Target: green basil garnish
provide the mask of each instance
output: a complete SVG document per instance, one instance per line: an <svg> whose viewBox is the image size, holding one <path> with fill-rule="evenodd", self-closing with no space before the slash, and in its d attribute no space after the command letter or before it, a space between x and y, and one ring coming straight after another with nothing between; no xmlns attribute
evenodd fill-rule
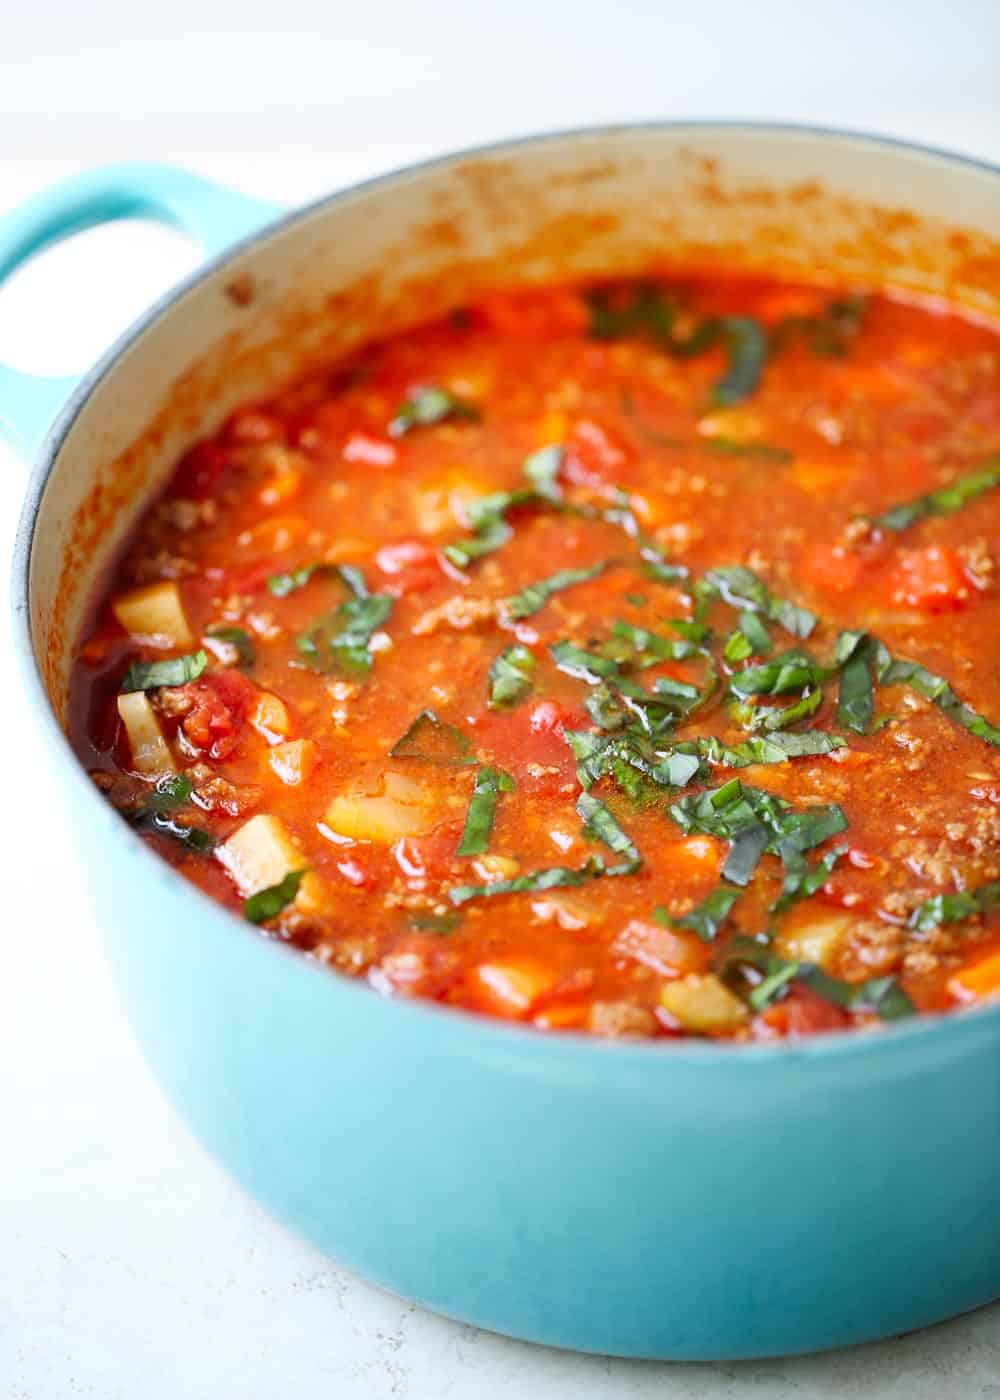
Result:
<svg viewBox="0 0 1000 1400"><path fill-rule="evenodd" d="M875 525L894 532L902 532L918 521L929 516L955 513L980 496L1000 485L1000 457L994 455L976 470L958 479L949 485L893 507L871 518Z"/></svg>
<svg viewBox="0 0 1000 1400"><path fill-rule="evenodd" d="M522 619L532 615L541 609L553 594L579 584L592 580L608 568L610 561L603 561L590 567L561 570L545 578L527 586L518 593L506 599L506 608L512 618Z"/></svg>
<svg viewBox="0 0 1000 1400"><path fill-rule="evenodd" d="M477 761L471 753L468 739L457 727L440 720L432 709L426 708L417 715L405 732L389 751L390 757L423 761L442 766L464 766L473 764Z"/></svg>
<svg viewBox="0 0 1000 1400"><path fill-rule="evenodd" d="M296 645L312 668L321 672L335 670L359 678L368 675L372 662L369 646L373 633L389 618L395 600L389 595L369 594L361 570L350 566L311 566L310 574L320 567L339 579L352 595L333 610L324 614L296 638Z"/></svg>
<svg viewBox="0 0 1000 1400"><path fill-rule="evenodd" d="M719 886L684 915L670 921L674 927L694 932L704 943L712 942L719 930L728 918L733 906L739 897L741 891Z"/></svg>
<svg viewBox="0 0 1000 1400"><path fill-rule="evenodd" d="M972 889L956 893L935 895L924 901L910 916L909 927L921 931L926 931L940 925L991 913L1000 908L1000 880L989 882Z"/></svg>
<svg viewBox="0 0 1000 1400"><path fill-rule="evenodd" d="M489 670L489 709L509 708L523 699L531 690L537 665L534 655L524 645L517 644L506 649L496 657Z"/></svg>
<svg viewBox="0 0 1000 1400"><path fill-rule="evenodd" d="M481 767L477 773L457 854L462 857L481 854L487 850L494 823L498 799L501 793L508 793L514 790L514 780L503 770L491 767Z"/></svg>
<svg viewBox="0 0 1000 1400"><path fill-rule="evenodd" d="M200 677L207 667L207 655L202 649L188 655L165 660L150 662L135 661L129 667L121 681L120 692L129 693L183 685Z"/></svg>
<svg viewBox="0 0 1000 1400"><path fill-rule="evenodd" d="M259 924L275 917L294 900L305 873L302 869L287 872L281 881L250 896L244 901L243 912L246 919L255 924Z"/></svg>
<svg viewBox="0 0 1000 1400"><path fill-rule="evenodd" d="M720 319L719 334L725 344L728 362L725 374L712 388L711 397L713 405L725 407L751 396L758 387L768 354L768 336L759 322L748 316L729 316Z"/></svg>
<svg viewBox="0 0 1000 1400"><path fill-rule="evenodd" d="M240 669L251 669L255 663L256 655L253 640L243 628L221 625L206 628L206 636L227 643L235 648L238 654Z"/></svg>
<svg viewBox="0 0 1000 1400"><path fill-rule="evenodd" d="M585 834L604 843L614 854L625 856L623 865L607 869L607 875L631 873L639 868L641 859L637 848L620 826L608 807L585 790L577 800L576 809L583 822Z"/></svg>
<svg viewBox="0 0 1000 1400"><path fill-rule="evenodd" d="M439 386L428 386L417 391L402 403L388 426L390 436L399 438L419 426L432 426L450 419L478 420L480 416L479 408Z"/></svg>
<svg viewBox="0 0 1000 1400"><path fill-rule="evenodd" d="M454 904L460 905L476 898L501 896L514 893L537 892L559 887L576 887L602 877L628 873L632 869L623 865L609 868L598 854L590 857L581 867L548 867L527 875L480 885L465 885L454 887L449 891L449 897Z"/></svg>
<svg viewBox="0 0 1000 1400"><path fill-rule="evenodd" d="M807 639L819 620L809 611L775 595L754 572L743 566L729 566L709 569L702 580L703 587L730 605L759 614L780 625L794 636L802 640Z"/></svg>

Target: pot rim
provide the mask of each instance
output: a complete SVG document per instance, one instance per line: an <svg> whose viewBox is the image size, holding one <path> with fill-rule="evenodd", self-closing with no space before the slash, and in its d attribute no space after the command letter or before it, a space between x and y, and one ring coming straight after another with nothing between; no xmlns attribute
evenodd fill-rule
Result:
<svg viewBox="0 0 1000 1400"><path fill-rule="evenodd" d="M869 1033L858 1030L822 1033L801 1039L728 1044L697 1040L613 1041L579 1032L541 1033L533 1027L419 999L382 997L366 983L337 973L290 946L268 938L186 880L144 842L103 799L72 749L54 712L33 652L30 618L30 569L38 515L55 462L83 407L100 382L157 319L198 284L249 249L303 219L346 200L467 159L491 157L551 142L568 142L621 134L687 131L720 134L748 133L851 143L924 156L1000 178L1000 165L939 147L857 129L779 121L732 118L678 118L571 127L478 144L415 161L339 189L275 218L203 263L155 300L109 347L79 381L47 433L30 474L16 532L11 575L12 635L29 699L41 709L41 724L53 754L104 819L111 839L146 872L145 880L163 879L184 890L196 909L227 937L237 930L268 956L268 949L327 980L331 994L367 998L372 1015L423 1017L431 1029L449 1023L456 1033L486 1038L481 1047L526 1051L534 1047L555 1066L570 1059L586 1068L608 1067L610 1054L632 1068L666 1058L674 1064L724 1070L766 1064L781 1066L808 1060L894 1054L912 1043L940 1048L947 1037L953 1050L959 1038L1000 1031L1000 1004L919 1015Z"/></svg>

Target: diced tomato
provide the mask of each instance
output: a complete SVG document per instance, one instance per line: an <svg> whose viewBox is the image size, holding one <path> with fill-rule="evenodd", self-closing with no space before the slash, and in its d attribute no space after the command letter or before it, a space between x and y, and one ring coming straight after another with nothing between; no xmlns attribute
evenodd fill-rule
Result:
<svg viewBox="0 0 1000 1400"><path fill-rule="evenodd" d="M345 462L358 463L378 468L388 468L397 464L398 456L396 446L388 439L360 430L355 430L350 433L345 442L342 454Z"/></svg>
<svg viewBox="0 0 1000 1400"><path fill-rule="evenodd" d="M957 555L949 548L935 545L924 549L903 551L891 580L892 597L895 602L908 607L930 612L950 611L961 607L970 594L970 587Z"/></svg>
<svg viewBox="0 0 1000 1400"><path fill-rule="evenodd" d="M477 744L493 753L499 765L511 772L523 792L554 796L576 786L575 758L562 737L564 731L586 727L589 722L583 714L551 700L542 700L532 705L522 705L509 712L493 712L469 717L477 732Z"/></svg>
<svg viewBox="0 0 1000 1400"><path fill-rule="evenodd" d="M612 951L619 956L639 962L665 977L679 977L689 973L703 971L709 962L710 950L693 934L688 934L644 920L632 919L614 940Z"/></svg>
<svg viewBox="0 0 1000 1400"><path fill-rule="evenodd" d="M404 541L382 546L375 555L375 565L386 576L385 591L397 597L425 590L441 580L442 573L437 552L421 541Z"/></svg>
<svg viewBox="0 0 1000 1400"><path fill-rule="evenodd" d="M845 593L855 587L859 579L864 562L860 555L842 545L820 541L806 547L800 558L800 571L805 580L820 590L835 593Z"/></svg>
<svg viewBox="0 0 1000 1400"><path fill-rule="evenodd" d="M524 339L541 339L563 335L578 335L584 331L588 323L588 310L580 294L567 288L494 294L484 299L472 312L474 322L508 335Z"/></svg>
<svg viewBox="0 0 1000 1400"><path fill-rule="evenodd" d="M229 452L216 441L205 441L197 444L190 449L181 460L174 474L171 484L171 494L190 499L204 499L212 496L216 491L224 474L230 466L231 460Z"/></svg>
<svg viewBox="0 0 1000 1400"><path fill-rule="evenodd" d="M602 488L618 485L631 460L631 453L621 438L597 422L589 419L581 419L572 427L566 442L560 475L568 484Z"/></svg>
<svg viewBox="0 0 1000 1400"><path fill-rule="evenodd" d="M848 1023L848 1017L844 1012L819 996L807 987L798 984L791 987L784 999L764 1012L760 1019L779 1034L794 1037L800 1037L840 1029Z"/></svg>
<svg viewBox="0 0 1000 1400"><path fill-rule="evenodd" d="M240 671L220 670L205 675L181 688L194 702L193 708L182 719L182 728L189 741L211 758L223 759L231 755L238 743L251 706L258 694L257 688Z"/></svg>
<svg viewBox="0 0 1000 1400"><path fill-rule="evenodd" d="M351 855L344 857L335 863L338 872L347 883L357 888L372 890L377 886L377 877L371 869L355 856Z"/></svg>

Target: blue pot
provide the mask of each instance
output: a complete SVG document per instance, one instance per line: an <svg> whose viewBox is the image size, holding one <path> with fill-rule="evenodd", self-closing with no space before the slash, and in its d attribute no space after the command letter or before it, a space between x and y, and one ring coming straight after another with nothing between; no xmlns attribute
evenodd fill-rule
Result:
<svg viewBox="0 0 1000 1400"><path fill-rule="evenodd" d="M864 273L995 312L1000 304L994 237L1000 224L1000 172L958 158L853 136L793 128L670 124L555 136L434 162L346 192L290 217L178 171L140 165L95 172L45 193L0 221L0 277L47 243L105 219L141 214L176 223L201 239L212 261L142 320L81 384L0 370L0 425L36 463L15 558L16 635L27 683L64 777L122 998L153 1072L202 1143L269 1209L355 1272L433 1309L522 1339L625 1356L720 1359L798 1352L884 1337L972 1309L1000 1295L1000 1006L863 1034L730 1048L697 1043L611 1044L572 1035L547 1036L430 1006L383 999L259 935L164 866L99 797L66 744L62 722L73 637L98 576L186 442L297 368L504 280L637 269L659 253L715 252L753 267L758 254L863 280ZM905 232L877 203L914 211ZM950 212L961 208L966 241L951 238Z"/></svg>

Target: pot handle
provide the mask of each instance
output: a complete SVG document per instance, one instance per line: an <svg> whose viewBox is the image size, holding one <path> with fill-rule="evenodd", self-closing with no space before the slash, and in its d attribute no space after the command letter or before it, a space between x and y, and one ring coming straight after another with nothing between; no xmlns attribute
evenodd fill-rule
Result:
<svg viewBox="0 0 1000 1400"><path fill-rule="evenodd" d="M155 164L129 163L103 167L66 179L33 196L0 219L0 283L21 264L46 247L93 226L125 218L150 218L178 228L199 243L206 258L214 257L282 213L279 206L234 192L183 169ZM22 457L33 459L56 417L83 376L40 377L0 363L0 436Z"/></svg>

